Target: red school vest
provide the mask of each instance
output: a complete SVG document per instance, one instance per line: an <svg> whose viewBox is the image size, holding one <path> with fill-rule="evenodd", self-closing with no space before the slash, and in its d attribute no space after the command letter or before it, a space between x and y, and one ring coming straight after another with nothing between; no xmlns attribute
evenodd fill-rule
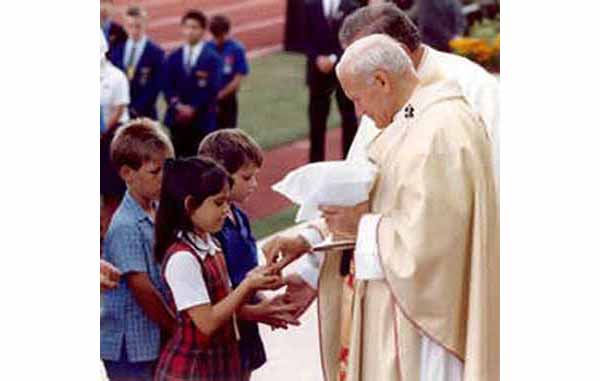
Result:
<svg viewBox="0 0 600 381"><path fill-rule="evenodd" d="M211 337L201 334L186 311L178 311L177 315L178 325L174 334L162 351L156 371L155 381L238 381L242 379L238 342L236 338L233 318L224 323ZM163 279L166 265L170 257L181 251L191 252L200 264L210 299L213 305L225 298L231 291L225 259L221 251L214 255L207 255L203 261L193 247L187 242L179 240L168 249L162 268ZM172 293L169 289L169 304L173 311L177 311Z"/></svg>

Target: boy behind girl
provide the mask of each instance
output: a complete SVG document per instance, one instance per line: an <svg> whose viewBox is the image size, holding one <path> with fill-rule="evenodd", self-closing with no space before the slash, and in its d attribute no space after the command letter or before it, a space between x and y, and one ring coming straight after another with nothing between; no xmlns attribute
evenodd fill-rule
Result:
<svg viewBox="0 0 600 381"><path fill-rule="evenodd" d="M122 275L117 287L102 294L101 329L101 354L109 380L151 380L159 354L161 339L161 330L168 334L175 327L175 319L164 303L161 293L165 288L160 275L159 266L153 256L155 207L160 195L164 159L174 157L173 147L168 137L155 122L148 119L136 119L118 130L111 145L111 159L128 188L124 197L113 217L104 241L104 259L118 268Z"/></svg>
<svg viewBox="0 0 600 381"><path fill-rule="evenodd" d="M200 144L198 154L213 159L224 167L234 180L230 196L230 213L220 232L215 235L220 244L225 257L229 275L234 289L244 280L247 273L258 265L258 259L256 242L251 230L247 215L236 205L243 202L257 189L257 174L263 162L263 154L257 143L243 131L238 129L227 129L211 133ZM244 380L248 380L252 371L263 365L266 361L265 349L259 334L257 322L268 324L274 327L285 327L289 324L296 325L300 324L293 316L298 307L291 304L284 304L280 298L268 300L257 294L250 308L240 314L239 326L240 330L240 357Z"/></svg>
<svg viewBox="0 0 600 381"><path fill-rule="evenodd" d="M237 127L238 113L238 108L237 93L244 77L248 75L249 70L244 46L238 41L230 37L230 21L226 16L220 15L216 15L211 18L209 28L214 39L207 44L214 48L222 58L223 62L222 85L217 97L218 101L217 122L219 129L229 128L233 128Z"/></svg>

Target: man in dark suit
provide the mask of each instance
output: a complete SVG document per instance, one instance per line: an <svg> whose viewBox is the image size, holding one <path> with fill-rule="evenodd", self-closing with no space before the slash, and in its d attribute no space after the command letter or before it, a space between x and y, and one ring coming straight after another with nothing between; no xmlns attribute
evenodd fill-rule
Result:
<svg viewBox="0 0 600 381"><path fill-rule="evenodd" d="M338 39L338 32L345 17L360 7L356 0L308 0L306 4L306 30L307 34L305 51L307 58L307 84L309 88L310 153L310 162L325 160L325 136L327 121L331 104L331 96L334 92L342 118L342 135L344 156L347 154L357 129L357 122L353 104L345 95L336 77L334 68L343 51Z"/></svg>
<svg viewBox="0 0 600 381"><path fill-rule="evenodd" d="M205 16L201 11L191 10L183 16L181 23L185 40L183 46L177 49L167 57L164 70L164 94L168 103L168 107L164 123L169 127L177 157L195 156L199 142L209 133L217 129L217 96L222 84L223 61L215 50L202 40L208 23Z"/></svg>
<svg viewBox="0 0 600 381"><path fill-rule="evenodd" d="M109 55L111 62L125 72L129 81L130 95L129 113L131 118L146 117L157 120L156 101L162 85L161 80L165 52L145 35L147 15L144 9L138 6L130 6L126 12L126 25L129 37L125 43L116 46Z"/></svg>
<svg viewBox="0 0 600 381"><path fill-rule="evenodd" d="M114 47L124 43L128 39L127 33L123 27L112 19L113 5L113 0L100 0L100 21L102 30L108 43L108 54L110 55L111 51Z"/></svg>

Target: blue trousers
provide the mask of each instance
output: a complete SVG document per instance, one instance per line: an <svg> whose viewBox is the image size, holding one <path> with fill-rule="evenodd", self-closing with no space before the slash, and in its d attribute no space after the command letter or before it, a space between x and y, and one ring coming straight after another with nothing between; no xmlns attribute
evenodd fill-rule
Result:
<svg viewBox="0 0 600 381"><path fill-rule="evenodd" d="M122 349L119 361L103 360L108 379L111 381L152 381L154 376L154 372L157 361L137 362L128 362L125 340L122 345Z"/></svg>

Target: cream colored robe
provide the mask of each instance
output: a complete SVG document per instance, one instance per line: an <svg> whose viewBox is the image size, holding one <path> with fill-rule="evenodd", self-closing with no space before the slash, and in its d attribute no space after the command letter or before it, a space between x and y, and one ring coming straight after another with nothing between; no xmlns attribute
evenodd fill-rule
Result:
<svg viewBox="0 0 600 381"><path fill-rule="evenodd" d="M496 179L498 183L499 173L500 140L499 127L500 101L499 84L497 79L480 66L472 61L458 55L439 51L423 44L424 52L417 70L418 76L425 82L431 82L438 71L442 76L436 79L457 80L468 102L476 113L480 114L490 134L494 155L494 164ZM348 160L360 160L366 157L368 144L376 137L379 132L374 123L369 117L363 116L348 154Z"/></svg>
<svg viewBox="0 0 600 381"><path fill-rule="evenodd" d="M348 381L387 381L398 380L419 381L421 335L425 335L464 362L464 381L495 381L499 379L499 238L498 201L496 196L490 138L481 120L467 104L457 83L443 80L441 73L433 73L429 81L423 82L409 102L414 108L414 117L398 119L379 134L369 147L369 156L380 168L380 174L370 199L372 212L384 215L378 227L378 248L385 281L356 281L358 301L354 306ZM341 278L339 274L339 254L329 253L325 257L320 273L318 303L322 360L326 380L335 381L338 366Z"/></svg>

